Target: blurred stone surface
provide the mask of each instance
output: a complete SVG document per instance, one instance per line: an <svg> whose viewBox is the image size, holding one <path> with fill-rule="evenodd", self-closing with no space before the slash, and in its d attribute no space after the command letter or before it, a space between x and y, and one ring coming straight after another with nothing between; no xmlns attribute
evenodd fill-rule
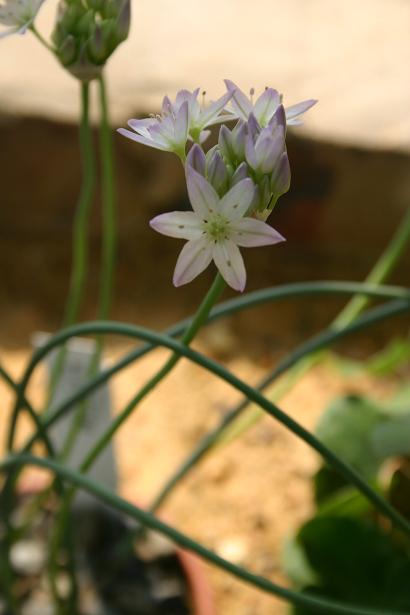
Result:
<svg viewBox="0 0 410 615"><path fill-rule="evenodd" d="M131 116L158 109L164 92L173 95L178 88L202 86L213 99L224 91L222 79L228 76L246 90L253 86L258 90L269 84L285 94L285 102L291 104L305 98L317 97L321 104L310 112L302 134L345 143L408 150L410 145L410 81L406 76L410 60L410 3L406 0L290 0L283 2L268 0L224 0L158 0L153 4L144 0L133 0L132 28L129 39L114 55L108 69L114 121L118 125ZM0 111L75 120L78 112L77 82L58 66L54 59L30 34L24 37L12 37L1 41L0 66ZM56 0L46 0L39 16L38 27L45 34L51 31L56 9Z"/></svg>
<svg viewBox="0 0 410 615"><path fill-rule="evenodd" d="M164 92L173 95L178 88L203 86L211 99L223 92L222 78L228 76L244 88L272 85L283 91L289 104L307 97L319 97L320 103L307 114L305 126L289 131L289 152L292 169L292 185L289 194L281 199L270 221L288 239L285 245L245 251L249 289L302 279L363 279L387 242L410 203L409 148L410 138L410 81L403 70L410 62L410 3L406 0L335 0L243 1L158 0L154 7L151 3L134 0L131 38L116 51L108 70L114 127L124 123L126 118L158 109ZM2 337L28 340L33 329L52 330L59 326L67 292L71 253L71 229L81 178L76 121L78 110L78 84L31 35L10 37L0 42L0 163L2 183L0 194L0 255L3 279L0 288L0 326ZM155 234L148 226L149 219L160 212L188 207L181 166L176 157L136 144L114 133L118 194L118 262L113 317L163 327L195 308L213 275L212 268L183 290L172 288L171 277L181 242ZM90 269L83 318L94 318L99 285L101 198L97 192L90 227ZM46 0L37 25L44 34L51 30L57 0ZM408 283L409 255L395 278ZM298 324L301 330L308 326L309 314L305 311ZM248 330L259 325L249 318Z"/></svg>

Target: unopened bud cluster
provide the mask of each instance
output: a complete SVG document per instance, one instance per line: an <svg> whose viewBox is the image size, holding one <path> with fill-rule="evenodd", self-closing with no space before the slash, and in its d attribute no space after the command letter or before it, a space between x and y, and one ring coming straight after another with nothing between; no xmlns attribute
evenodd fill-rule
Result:
<svg viewBox="0 0 410 615"><path fill-rule="evenodd" d="M60 0L57 22L53 34L53 39L56 49L56 53L62 65L66 68L76 77L84 81L89 81L99 76L103 67L107 60L121 42L127 38L130 24L130 0Z"/></svg>

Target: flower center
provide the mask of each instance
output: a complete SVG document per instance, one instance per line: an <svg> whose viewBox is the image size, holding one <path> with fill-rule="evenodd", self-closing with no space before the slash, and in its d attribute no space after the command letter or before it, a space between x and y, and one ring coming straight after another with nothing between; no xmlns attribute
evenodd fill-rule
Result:
<svg viewBox="0 0 410 615"><path fill-rule="evenodd" d="M211 240L215 242L219 242L229 238L230 232L230 228L229 221L225 217L220 214L215 214L203 223L203 228L206 233Z"/></svg>

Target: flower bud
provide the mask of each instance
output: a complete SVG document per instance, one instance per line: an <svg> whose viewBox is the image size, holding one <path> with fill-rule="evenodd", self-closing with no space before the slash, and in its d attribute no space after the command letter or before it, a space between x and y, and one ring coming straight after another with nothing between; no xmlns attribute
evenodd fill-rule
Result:
<svg viewBox="0 0 410 615"><path fill-rule="evenodd" d="M290 186L291 174L288 156L286 151L282 153L282 154L270 178L270 187L273 197L269 208L273 209L279 197L288 191Z"/></svg>
<svg viewBox="0 0 410 615"><path fill-rule="evenodd" d="M220 196L224 195L229 190L229 174L217 145L206 154L206 178Z"/></svg>
<svg viewBox="0 0 410 615"><path fill-rule="evenodd" d="M225 163L236 169L245 158L245 149L246 127L245 123L240 120L231 132L225 125L221 126L218 143L220 148L221 153L224 159Z"/></svg>
<svg viewBox="0 0 410 615"><path fill-rule="evenodd" d="M119 44L127 38L130 22L130 0L77 0L60 0L57 22L53 34L53 38L61 64L69 70L74 76L83 81L88 81L99 76L106 62Z"/></svg>
<svg viewBox="0 0 410 615"><path fill-rule="evenodd" d="M206 157L204 152L202 148L198 144L194 144L191 148L188 153L186 162L191 166L199 173L204 177L206 172Z"/></svg>

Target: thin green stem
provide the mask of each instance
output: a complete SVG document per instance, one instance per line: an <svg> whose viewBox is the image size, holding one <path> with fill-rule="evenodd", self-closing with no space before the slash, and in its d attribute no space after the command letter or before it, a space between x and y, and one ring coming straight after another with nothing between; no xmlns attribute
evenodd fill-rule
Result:
<svg viewBox="0 0 410 615"><path fill-rule="evenodd" d="M319 333L300 345L281 360L270 373L261 380L255 388L262 392L289 370L294 380L298 380L305 372L310 365L310 361L316 361L317 355L342 338L378 322L386 316L385 306L381 306L368 311L361 317L356 318L350 325L337 329L331 327ZM245 397L241 402L225 415L217 427L203 437L195 448L169 478L165 483L153 501L149 510L154 513L164 502L176 487L201 460L215 447L228 439L229 429L242 414L249 405L249 400ZM275 390L279 399L281 388L279 380L279 386ZM291 378L285 382L287 387Z"/></svg>
<svg viewBox="0 0 410 615"><path fill-rule="evenodd" d="M86 284L88 265L88 239L90 214L95 185L95 164L92 131L90 123L90 85L87 81L80 84L81 92L81 117L79 135L83 174L82 187L74 219L72 243L72 255L73 253L70 286L64 317L64 326L69 326L77 320L84 294ZM58 353L52 371L50 380L49 395L45 409L46 415L52 406L54 396L64 368L67 349L64 345ZM63 605L59 598L57 585L58 559L58 553L50 548L49 561L49 572L51 589L58 613L63 612ZM68 571L71 578L71 590L68 602L74 609L77 591L76 581L72 566L73 554L70 548L70 531L66 525L65 541L67 545L69 567ZM73 422L77 423L75 414ZM80 406L78 413L82 411Z"/></svg>
<svg viewBox="0 0 410 615"><path fill-rule="evenodd" d="M298 283L269 288L251 293L226 301L212 309L206 324L240 311L268 303L293 297L320 296L330 294L340 295L361 292L377 298L404 299L410 299L410 291L404 288L392 286L376 286L363 283L318 281L314 282ZM70 397L55 409L54 413L45 419L45 428L49 427L72 407L118 372L150 351L156 346L147 344L132 351L111 367L103 371L90 381L85 383ZM54 341L50 340L52 346L45 346L41 352L34 355L28 366L18 387L18 397L14 408L9 431L9 440L13 443L15 434L16 414L19 408L24 407L24 394L32 373L37 365L55 346ZM177 336L184 332L192 320L187 318L169 329L165 333L172 336ZM35 434L30 442L32 443L39 437Z"/></svg>
<svg viewBox="0 0 410 615"><path fill-rule="evenodd" d="M329 615L405 615L404 612L383 609L383 610L343 603L293 591L232 563L170 526L161 521L151 514L130 503L104 488L103 486L68 468L48 459L40 458L29 455L11 456L0 462L0 469L4 471L18 465L34 465L48 469L65 480L95 496L113 509L125 514L147 527L162 534L181 547L194 553L206 561L216 566L249 584L295 605Z"/></svg>
<svg viewBox="0 0 410 615"><path fill-rule="evenodd" d="M226 443L237 437L257 421L261 413L250 407L246 399L230 412L217 428L204 438L176 471L164 488L167 496L172 490L171 482L176 485L196 464L201 459L217 444ZM394 235L365 280L364 285L381 285L394 269L404 252L410 239L410 209L408 209L401 221ZM278 382L270 394L271 400L279 400L306 374L323 358L323 354L315 353L303 358ZM334 320L331 326L336 329L342 329L350 324L366 307L372 295L358 291L357 295L353 297ZM263 391L277 375L275 369L259 384L258 389ZM162 501L162 493L159 493L154 503Z"/></svg>
<svg viewBox="0 0 410 615"><path fill-rule="evenodd" d="M307 283L304 289L298 283L259 291L224 302L212 310L208 319L207 324L241 309L250 308L268 301L274 301L291 296L295 296L303 292L303 296L308 292L312 294L321 294L325 293L340 294L348 292L352 293L357 291L359 285L361 292L370 292L374 296L394 298L410 298L410 292L396 287L379 286L376 291L373 287L355 283ZM64 416L80 401L120 371L143 356L155 347L149 344L138 347L126 355L111 367L105 370L79 388L72 396L55 409L52 415L44 419L44 428L49 429L53 424ZM366 326L373 313L369 312L368 318L364 318L350 327L346 327L342 332L329 331L327 341L329 345L352 332L357 331ZM190 320L185 320L166 331L166 335L177 336L185 330ZM24 447L25 451L29 451L39 435L34 434ZM277 376L273 373L266 378L266 386ZM225 418L231 423L229 415ZM242 405L247 405L246 399ZM317 346L317 350L324 346Z"/></svg>
<svg viewBox="0 0 410 615"><path fill-rule="evenodd" d="M53 46L49 44L37 29L34 24L31 24L30 29L41 44L55 55L56 51L56 50Z"/></svg>
<svg viewBox="0 0 410 615"><path fill-rule="evenodd" d="M72 240L72 265L69 291L66 304L63 322L63 326L69 326L77 320L84 294L87 275L88 255L88 236L90 212L95 188L95 165L92 132L89 115L90 109L90 99L89 94L90 86L87 82L81 84L81 118L79 136L83 174L82 186L74 218ZM62 347L59 352L52 370L49 389L49 395L46 405L46 413L50 410L58 383L64 368L66 348Z"/></svg>
<svg viewBox="0 0 410 615"><path fill-rule="evenodd" d="M86 456L80 467L80 471L84 473L88 471L95 461L111 440L113 436L134 410L139 403L170 372L182 356L178 352L174 352L162 367L133 398L127 405L125 409L114 419L109 427L100 437L89 453ZM225 287L225 283L218 273L210 289L201 304L196 315L187 329L182 339L182 344L187 347L202 325L206 320L212 307L218 299ZM61 542L65 534L66 525L69 519L69 511L76 491L73 487L66 495L62 504L59 516L57 520L53 539L54 553L58 552L58 546Z"/></svg>
<svg viewBox="0 0 410 615"><path fill-rule="evenodd" d="M101 114L100 127L101 161L102 171L101 175L102 189L102 262L100 281L100 292L98 312L98 318L103 320L108 318L110 311L112 298L116 248L116 219L113 152L112 135L109 116L108 102L105 81L103 75L98 79Z"/></svg>
<svg viewBox="0 0 410 615"><path fill-rule="evenodd" d="M86 472L104 449L117 431L143 399L166 377L181 358L179 352L174 352L159 371L152 377L130 401L122 412L119 413L110 426L97 442L93 448L88 454L81 465L81 471ZM218 299L225 288L225 283L222 277L218 273L211 287L200 306L195 316L185 332L181 341L184 346L189 346L198 331L208 318L211 309Z"/></svg>
<svg viewBox="0 0 410 615"><path fill-rule="evenodd" d="M57 346L73 335L106 334L124 335L134 337L166 347L196 363L227 382L242 393L251 401L258 405L321 455L326 462L335 469L349 482L356 486L377 509L394 523L398 527L410 535L410 524L385 500L378 495L354 469L344 462L314 436L252 387L243 382L228 370L214 361L204 356L178 341L145 328L118 323L97 322L88 324L77 325L62 331L55 335L48 345L46 352L52 350L52 346ZM372 315L367 324L390 317L396 316L410 311L410 300L398 300L374 309ZM40 348L32 360L32 364L41 359L45 352L45 348Z"/></svg>
<svg viewBox="0 0 410 615"><path fill-rule="evenodd" d="M51 441L48 436L47 432L39 417L30 402L24 397L24 406L27 410L29 415L33 422L36 428L36 432L42 440L47 452L47 454L54 458L55 452ZM0 376L8 385L11 388L16 392L18 391L18 386L17 384L4 367L0 365Z"/></svg>
<svg viewBox="0 0 410 615"><path fill-rule="evenodd" d="M103 320L109 317L112 299L116 251L116 219L113 150L108 101L104 77L101 75L98 80L100 107L100 140L101 162L102 206L102 260L100 278L100 291L97 312L97 318ZM88 406L85 400L79 407L75 415L64 445L62 455L65 459L70 453L84 422ZM102 352L103 341L99 336L96 343L96 347L90 362L89 371L89 377L94 377L98 371Z"/></svg>
<svg viewBox="0 0 410 615"><path fill-rule="evenodd" d="M408 208L400 224L393 237L366 278L366 282L373 284L381 284L392 272L403 254L410 240L410 208ZM362 294L359 294L353 297L333 322L333 326L337 328L342 327L350 323L358 314L364 310L369 301L369 297Z"/></svg>

